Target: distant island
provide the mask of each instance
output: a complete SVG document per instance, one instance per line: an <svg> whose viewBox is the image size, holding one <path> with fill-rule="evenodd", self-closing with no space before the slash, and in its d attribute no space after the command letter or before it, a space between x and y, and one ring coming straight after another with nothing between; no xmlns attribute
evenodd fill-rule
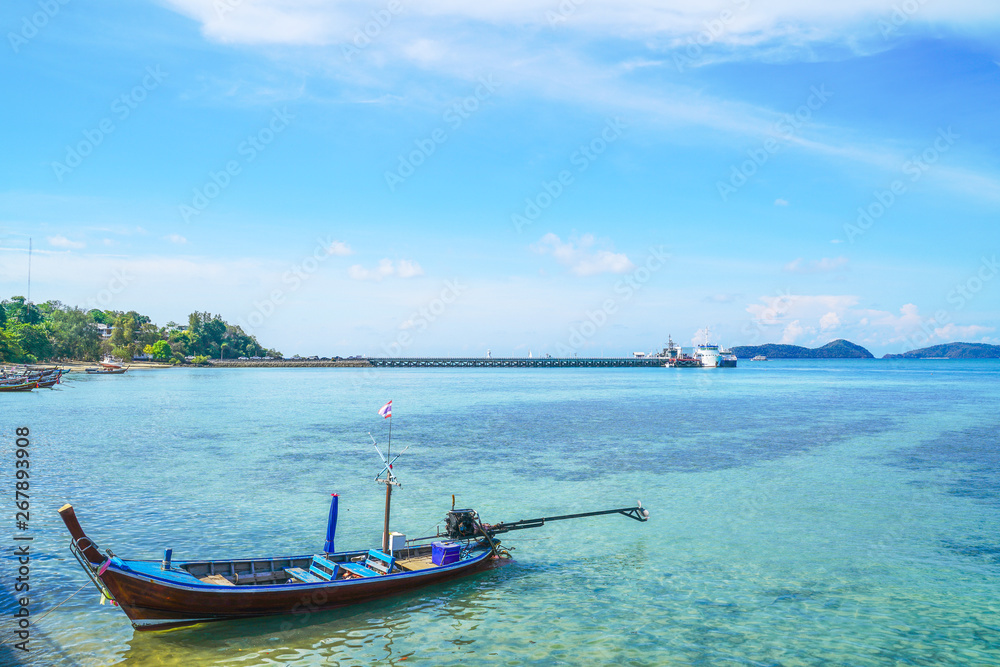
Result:
<svg viewBox="0 0 1000 667"><path fill-rule="evenodd" d="M767 344L755 346L737 346L732 348L732 352L739 358L752 358L759 355L763 355L770 359L800 359L804 358L827 359L859 358L870 359L876 358L867 349L843 339L838 339L818 348L808 348L794 345L776 344Z"/></svg>
<svg viewBox="0 0 1000 667"><path fill-rule="evenodd" d="M987 344L977 343L953 342L909 351L901 354L884 354L882 359L920 359L937 358L960 359L975 359L1000 358L1000 346Z"/></svg>

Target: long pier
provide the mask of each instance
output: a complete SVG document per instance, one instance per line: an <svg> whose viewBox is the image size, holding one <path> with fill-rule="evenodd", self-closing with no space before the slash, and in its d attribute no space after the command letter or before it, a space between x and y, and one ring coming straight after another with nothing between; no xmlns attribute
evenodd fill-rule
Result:
<svg viewBox="0 0 1000 667"><path fill-rule="evenodd" d="M602 358L554 358L550 357L534 358L498 358L486 357L464 358L418 358L383 357L379 358L368 358L366 362L375 367L461 367L465 368L484 367L518 367L541 368L578 367L661 367L666 363L666 359L653 357Z"/></svg>

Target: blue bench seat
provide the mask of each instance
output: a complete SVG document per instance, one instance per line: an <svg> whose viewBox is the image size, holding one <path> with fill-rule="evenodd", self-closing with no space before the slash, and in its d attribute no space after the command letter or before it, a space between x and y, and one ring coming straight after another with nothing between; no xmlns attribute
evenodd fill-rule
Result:
<svg viewBox="0 0 1000 667"><path fill-rule="evenodd" d="M380 576L380 573L362 565L357 563L342 563L341 568L351 573L361 577L367 577Z"/></svg>
<svg viewBox="0 0 1000 667"><path fill-rule="evenodd" d="M395 564L395 558L380 551L374 550L369 550L364 566L375 571L379 574L389 574L392 570Z"/></svg>
<svg viewBox="0 0 1000 667"><path fill-rule="evenodd" d="M338 576L340 565L331 561L320 555L315 555L310 565L309 572L319 578L326 581L335 580Z"/></svg>
<svg viewBox="0 0 1000 667"><path fill-rule="evenodd" d="M324 580L301 568L293 567L291 568L285 568L284 571L292 578L304 583L322 583Z"/></svg>

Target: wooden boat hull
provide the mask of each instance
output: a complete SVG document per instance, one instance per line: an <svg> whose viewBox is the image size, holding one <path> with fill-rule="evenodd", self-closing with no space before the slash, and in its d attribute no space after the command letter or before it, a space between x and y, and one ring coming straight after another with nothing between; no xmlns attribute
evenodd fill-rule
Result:
<svg viewBox="0 0 1000 667"><path fill-rule="evenodd" d="M279 584L267 586L188 585L159 578L146 573L128 572L111 565L100 577L137 630L163 629L199 623L286 614L307 614L375 600L408 592L424 586L445 582L496 567L499 562L488 549L472 558L451 565L413 572L405 572L366 578L318 583Z"/></svg>
<svg viewBox="0 0 1000 667"><path fill-rule="evenodd" d="M31 391L37 387L37 382L25 382L27 383L16 384L0 385L0 392L8 392Z"/></svg>

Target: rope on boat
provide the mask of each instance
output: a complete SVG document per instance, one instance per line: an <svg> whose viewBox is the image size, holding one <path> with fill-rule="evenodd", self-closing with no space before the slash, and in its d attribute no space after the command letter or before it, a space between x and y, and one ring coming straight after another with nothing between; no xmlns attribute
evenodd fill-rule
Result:
<svg viewBox="0 0 1000 667"><path fill-rule="evenodd" d="M47 615L53 611L73 597L85 588L90 585L90 582L87 582L68 597L64 600L46 612L33 623L37 623L44 619Z"/></svg>

